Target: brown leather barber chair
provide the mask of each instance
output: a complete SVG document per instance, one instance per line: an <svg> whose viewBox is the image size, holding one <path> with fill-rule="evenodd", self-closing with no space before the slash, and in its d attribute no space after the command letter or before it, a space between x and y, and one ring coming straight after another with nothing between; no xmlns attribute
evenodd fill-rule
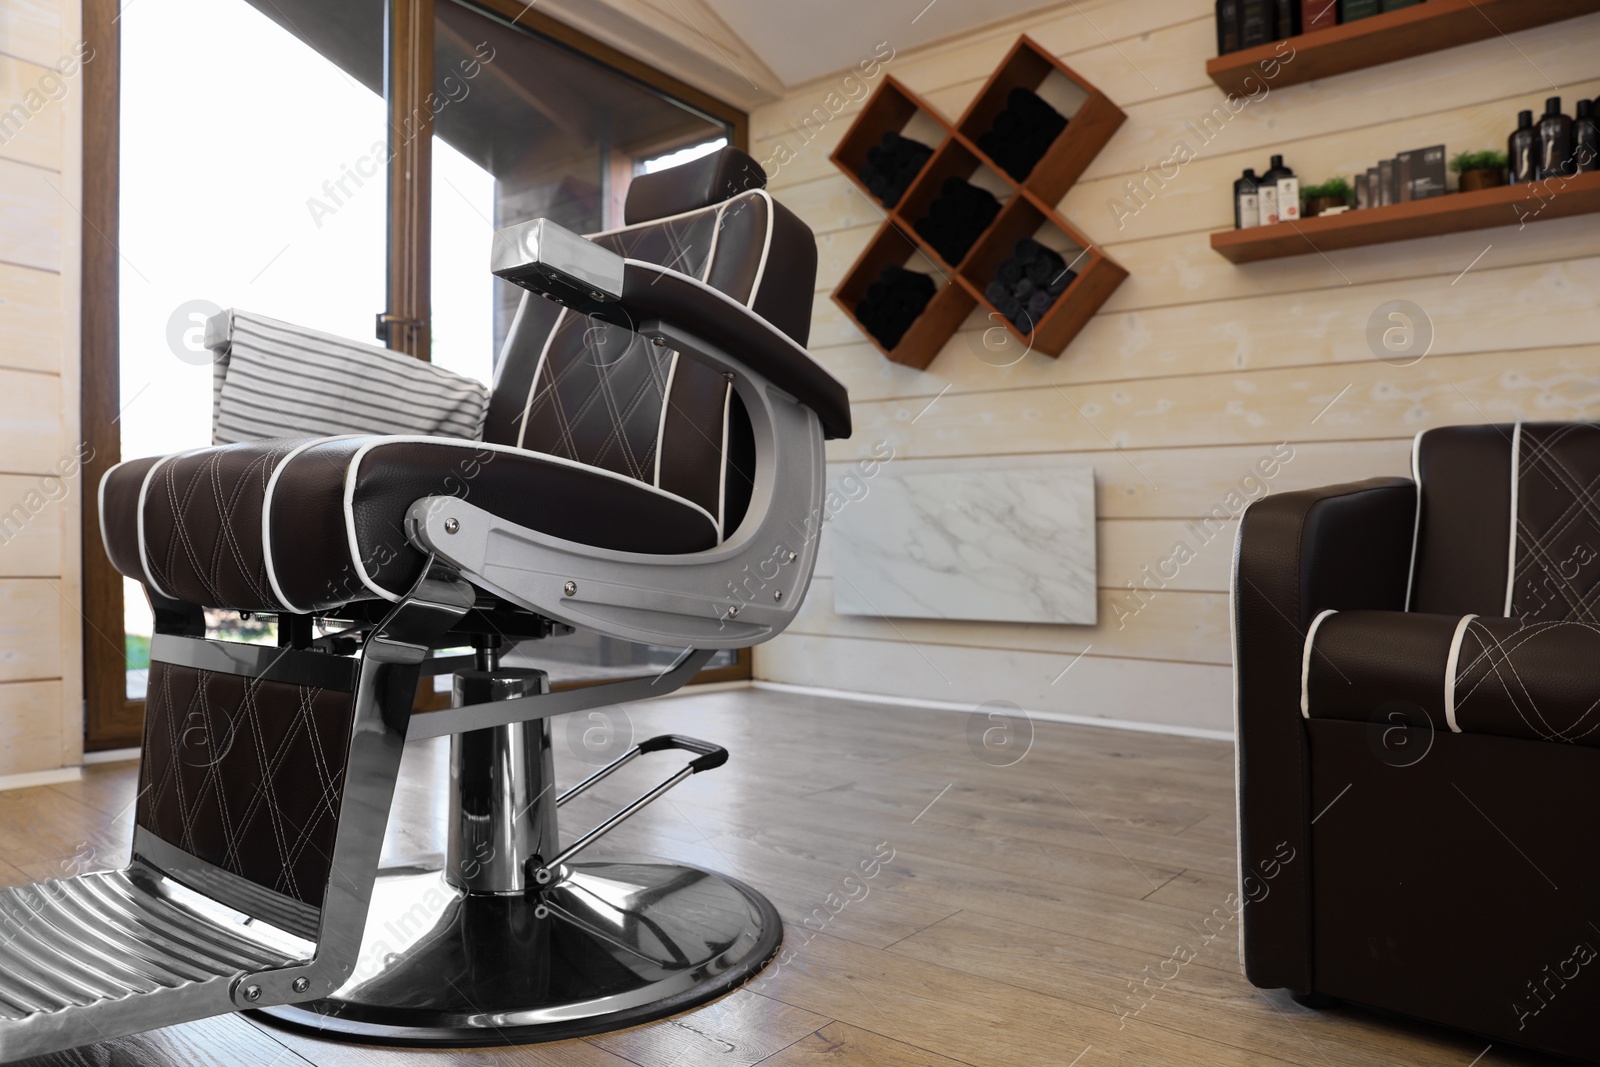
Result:
<svg viewBox="0 0 1600 1067"><path fill-rule="evenodd" d="M1417 436L1412 479L1387 478L1265 497L1245 512L1239 536L1234 592L1243 953L1247 975L1256 986L1288 989L1310 1004L1344 1000L1476 1032L1485 1038L1600 1061L1600 961L1600 644L1600 424L1520 423L1431 429Z"/></svg>
<svg viewBox="0 0 1600 1067"><path fill-rule="evenodd" d="M500 363L479 439L338 430L339 404L318 414L315 387L288 380L256 382L260 396L280 387L323 432L233 443L119 464L101 486L105 549L119 571L145 584L156 619L132 861L126 869L0 892L8 925L0 945L0 1059L10 1060L227 1012L252 1009L329 1036L402 1044L481 1045L565 1038L634 1024L706 1002L757 972L778 950L782 924L762 894L730 878L681 864L604 861L589 846L627 815L685 778L727 760L718 745L670 735L646 740L586 780L556 791L550 749L552 716L673 692L718 650L748 647L781 633L802 603L817 551L804 534L824 495L823 440L850 434L847 392L806 353L817 254L811 232L761 188L765 178L750 158L732 149L633 182L623 229L586 239L542 219L497 234L493 272L528 290ZM452 736L449 858L442 870L379 870L379 856L406 741ZM552 693L542 672L499 664L505 646L574 630L683 650L674 666L657 676ZM689 755L682 768L599 827L558 827L558 805L638 756L673 748ZM440 672L432 652L471 644L476 664L455 674L455 708L413 714L419 680ZM275 616L279 647L232 643L207 636L204 607ZM394 418L436 402L438 391L374 373L389 400L361 418ZM219 352L271 347L240 314L213 330ZM301 357L334 349L308 331L274 335ZM269 417L274 404L257 402L245 417Z"/></svg>

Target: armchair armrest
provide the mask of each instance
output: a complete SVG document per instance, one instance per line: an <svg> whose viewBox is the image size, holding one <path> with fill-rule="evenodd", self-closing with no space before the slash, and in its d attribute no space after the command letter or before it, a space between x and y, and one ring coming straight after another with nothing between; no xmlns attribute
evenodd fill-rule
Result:
<svg viewBox="0 0 1600 1067"><path fill-rule="evenodd" d="M1361 482L1271 495L1248 507L1241 520L1235 559L1233 606L1241 900L1248 901L1243 926L1243 956L1246 974L1256 986L1308 992L1312 989L1312 945L1310 927L1310 800L1306 733L1299 709L1304 642L1311 621L1324 609L1404 610L1416 519L1416 488L1409 479L1375 478ZM1252 890L1250 876L1263 862L1282 863L1268 893Z"/></svg>
<svg viewBox="0 0 1600 1067"><path fill-rule="evenodd" d="M827 438L847 438L852 430L847 389L815 361L802 346L758 314L713 287L670 268L620 256L546 219L537 219L498 231L493 244L492 273L584 314L626 327L664 344L664 326L692 334L727 354L815 412Z"/></svg>

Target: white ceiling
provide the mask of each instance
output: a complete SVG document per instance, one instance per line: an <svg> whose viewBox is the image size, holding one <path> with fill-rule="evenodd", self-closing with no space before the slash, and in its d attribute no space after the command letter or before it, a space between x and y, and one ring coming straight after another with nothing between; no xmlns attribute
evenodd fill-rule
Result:
<svg viewBox="0 0 1600 1067"><path fill-rule="evenodd" d="M838 0L703 0L788 88L845 69L870 56L881 41L899 51L1053 5L1061 0L932 0Z"/></svg>

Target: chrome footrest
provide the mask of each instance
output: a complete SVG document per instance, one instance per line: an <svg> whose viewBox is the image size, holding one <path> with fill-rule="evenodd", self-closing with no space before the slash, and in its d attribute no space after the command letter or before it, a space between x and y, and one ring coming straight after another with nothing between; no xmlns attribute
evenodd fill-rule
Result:
<svg viewBox="0 0 1600 1067"><path fill-rule="evenodd" d="M236 912L184 887L136 860L130 868L0 890L0 1063L236 1010L232 989L243 975L305 962L315 954L315 945Z"/></svg>

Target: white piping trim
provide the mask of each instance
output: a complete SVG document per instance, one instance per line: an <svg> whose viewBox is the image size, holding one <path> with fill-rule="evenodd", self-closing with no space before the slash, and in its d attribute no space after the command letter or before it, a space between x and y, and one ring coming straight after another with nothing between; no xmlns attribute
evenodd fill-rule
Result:
<svg viewBox="0 0 1600 1067"><path fill-rule="evenodd" d="M659 420L655 457L653 484L659 488L661 484L662 455L664 448L666 424L676 369L680 355L674 350L669 367L669 371L664 388Z"/></svg>
<svg viewBox="0 0 1600 1067"><path fill-rule="evenodd" d="M325 437L309 440L291 450L274 468L265 489L262 503L261 538L263 557L270 589L280 605L287 611L304 614L306 610L294 606L280 586L275 572L271 539L271 511L275 491L281 474L296 457L306 450L319 444L366 435L352 434Z"/></svg>
<svg viewBox="0 0 1600 1067"><path fill-rule="evenodd" d="M673 215L643 220L606 230L596 231L584 235L587 239L618 234L646 226L651 226L684 218L704 212L712 205L707 204L700 207L688 209ZM723 207L744 197L759 195L771 199L770 194L763 188L742 191L721 202Z"/></svg>
<svg viewBox="0 0 1600 1067"><path fill-rule="evenodd" d="M1309 697L1308 690L1309 674L1314 638L1322 622L1329 616L1337 613L1337 609L1325 609L1316 616L1309 627L1304 644L1301 677L1301 695L1300 704L1302 717L1309 720Z"/></svg>
<svg viewBox="0 0 1600 1067"><path fill-rule="evenodd" d="M627 258L624 263L644 270L657 273L674 275L693 285L700 286L709 295L724 302L756 320L782 342L814 364L816 369L838 384L839 380L812 356L807 349L797 343L787 334L772 324L752 308L735 300L716 288L706 285L689 276L655 263Z"/></svg>
<svg viewBox="0 0 1600 1067"><path fill-rule="evenodd" d="M1233 691L1233 763L1234 777L1236 864L1239 898L1244 900L1243 881L1246 872L1243 850L1242 776L1241 753L1237 740L1242 732L1240 708L1240 685L1237 624L1236 619L1238 600L1238 573L1245 517L1250 509L1257 501L1250 501L1241 514L1236 529L1233 551L1233 564L1229 573L1228 621L1231 656L1231 679ZM1241 975L1244 971L1245 949L1245 925L1249 909L1241 909L1238 939L1238 956Z"/></svg>
<svg viewBox="0 0 1600 1067"><path fill-rule="evenodd" d="M108 560L112 557L106 527L105 492L107 483L112 475L116 470L130 461L125 460L115 464L102 476L97 489L97 513L99 520L101 544Z"/></svg>
<svg viewBox="0 0 1600 1067"><path fill-rule="evenodd" d="M150 467L141 483L137 507L137 527L140 562L145 574L147 584L161 596L173 599L153 578L149 562L145 529L145 506L149 485L155 473L169 461L187 456L205 450L205 448L197 448L164 456Z"/></svg>
<svg viewBox="0 0 1600 1067"><path fill-rule="evenodd" d="M550 347L561 326L567 313L567 309L563 307L559 310L557 318L546 336L538 358L525 401L523 413L519 423L516 448L523 449L526 431L531 412L531 408L538 391L538 381L545 368ZM525 299L533 294L527 293Z"/></svg>
<svg viewBox="0 0 1600 1067"><path fill-rule="evenodd" d="M1413 589L1418 556L1422 499L1422 482L1420 474L1420 445L1423 434L1427 431L1418 431L1413 440L1411 460L1411 470L1416 496L1413 536L1406 595L1403 610L1411 611Z"/></svg>
<svg viewBox="0 0 1600 1067"><path fill-rule="evenodd" d="M1463 733L1456 720L1455 697L1456 676L1461 646L1466 631L1471 621L1479 616L1473 614L1462 616L1453 634L1445 667L1444 692L1445 715L1448 726L1453 733Z"/></svg>
<svg viewBox="0 0 1600 1067"><path fill-rule="evenodd" d="M718 206L713 225L713 233L710 246L707 253L706 264L702 272L701 280L709 284L709 275L712 269L718 249L720 235L727 206L727 201Z"/></svg>
<svg viewBox="0 0 1600 1067"><path fill-rule="evenodd" d="M389 445L421 443L513 454L560 466L568 467L628 484L685 506L703 515L721 537L718 521L705 508L683 497L629 476L546 453L536 452L511 446L452 438L421 436L387 436L377 438L361 446L351 458L346 470L343 503L347 540L356 573L368 589L389 602L398 602L403 598L377 585L366 570L357 541L353 512L353 497L361 463L371 450Z"/></svg>
<svg viewBox="0 0 1600 1067"><path fill-rule="evenodd" d="M1506 618L1511 616L1514 587L1518 523L1518 494L1520 457L1522 433L1522 423L1519 419L1514 426L1510 467L1510 517L1508 547L1508 563L1505 601L1503 614Z"/></svg>
<svg viewBox="0 0 1600 1067"><path fill-rule="evenodd" d="M761 255L753 282L747 306L753 309L756 298L759 293L768 261L775 227L775 203L769 193L763 190L757 190L766 201L768 220L765 238Z"/></svg>
<svg viewBox="0 0 1600 1067"><path fill-rule="evenodd" d="M523 290L514 315L495 361L493 379L490 388L492 394L508 363L508 358L512 344L520 329L526 308L533 294L528 290Z"/></svg>
<svg viewBox="0 0 1600 1067"><path fill-rule="evenodd" d="M725 522L726 518L726 496L727 474L730 461L728 452L729 418L733 388L731 383L726 383L722 416L721 457L719 477L717 518L719 537L719 543L726 538Z"/></svg>

